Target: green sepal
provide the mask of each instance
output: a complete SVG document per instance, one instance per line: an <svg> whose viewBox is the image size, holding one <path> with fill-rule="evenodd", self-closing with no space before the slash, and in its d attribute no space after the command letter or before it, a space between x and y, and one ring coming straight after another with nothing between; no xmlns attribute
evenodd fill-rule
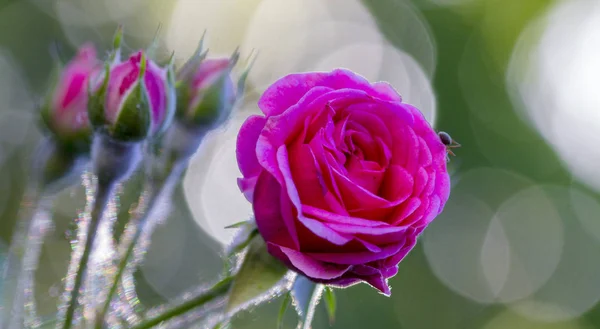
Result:
<svg viewBox="0 0 600 329"><path fill-rule="evenodd" d="M284 317L286 312L289 307L292 298L290 292L287 292L284 296L283 300L278 313L277 325L277 329L282 329L283 327L284 321Z"/></svg>
<svg viewBox="0 0 600 329"><path fill-rule="evenodd" d="M229 294L229 299L225 310L229 312L249 305L253 305L258 302L284 279L288 271L284 264L269 254L265 243L260 236L256 236L251 242L242 264L239 270L235 275L233 285Z"/></svg>
<svg viewBox="0 0 600 329"><path fill-rule="evenodd" d="M240 76L237 85L236 97L238 100L241 99L244 94L246 85L247 79L252 68L257 59L258 55L257 51L256 54L253 50L246 61L247 63L246 67Z"/></svg>
<svg viewBox="0 0 600 329"><path fill-rule="evenodd" d="M112 51L109 56L109 61L112 63L116 63L114 62L120 61L121 51L121 46L123 39L123 26L119 25L114 35L113 40L113 47Z"/></svg>
<svg viewBox="0 0 600 329"><path fill-rule="evenodd" d="M217 80L207 88L203 90L200 96L200 101L196 104L192 104L193 108L189 109L185 116L186 120L196 125L210 127L220 124L228 118L233 108L235 98L234 91L229 88L231 68L223 71Z"/></svg>
<svg viewBox="0 0 600 329"><path fill-rule="evenodd" d="M334 291L331 287L327 286L326 286L323 294L323 298L327 312L329 320L330 325L333 325L335 321L335 318L337 303Z"/></svg>
<svg viewBox="0 0 600 329"><path fill-rule="evenodd" d="M202 62L207 57L208 51L203 49L206 35L206 29L202 36L194 53L191 57L183 66L177 73L176 78L177 82L185 82L189 84L193 78L194 74L197 72L198 68Z"/></svg>
<svg viewBox="0 0 600 329"><path fill-rule="evenodd" d="M191 95L191 91L187 83L185 83L182 81L178 81L175 85L176 100L175 115L178 119L185 121L186 112L188 108Z"/></svg>
<svg viewBox="0 0 600 329"><path fill-rule="evenodd" d="M117 140L126 141L140 141L146 138L150 133L152 121L149 102L144 82L142 77L128 94L123 102L115 123L108 130L110 135Z"/></svg>
<svg viewBox="0 0 600 329"><path fill-rule="evenodd" d="M105 115L104 113L106 93L108 87L108 83L110 78L110 64L107 62L105 62L104 69L104 79L102 84L99 89L93 92L92 81L89 82L88 87L88 117L91 125L96 129L103 129L107 123L105 119Z"/></svg>

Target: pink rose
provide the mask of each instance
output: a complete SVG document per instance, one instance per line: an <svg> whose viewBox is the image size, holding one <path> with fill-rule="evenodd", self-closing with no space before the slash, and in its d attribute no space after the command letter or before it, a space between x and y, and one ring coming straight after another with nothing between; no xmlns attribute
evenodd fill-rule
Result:
<svg viewBox="0 0 600 329"><path fill-rule="evenodd" d="M221 123L226 119L233 108L236 100L236 92L234 83L231 74L231 69L235 64L230 58L212 58L200 60L196 57L192 57L179 74L179 93L178 116L187 122L205 127L214 127Z"/></svg>
<svg viewBox="0 0 600 329"><path fill-rule="evenodd" d="M121 140L141 140L159 133L169 124L174 113L176 98L174 84L170 76L170 67L160 68L156 63L146 57L142 51L138 51L122 62L116 61L110 65L107 72L96 82L96 86L90 101L90 105L88 111L92 124L105 130L114 138Z"/></svg>
<svg viewBox="0 0 600 329"><path fill-rule="evenodd" d="M446 148L418 109L405 103L392 87L385 83L371 84L363 78L347 70L336 70L331 72L293 74L280 79L266 90L258 104L265 116L254 115L248 118L241 128L237 142L237 159L243 177L238 180L239 187L251 202L259 232L266 242L269 252L292 269L316 282L344 287L364 281L388 296L391 292L386 280L397 273L397 265L415 245L417 237L442 210L449 196L450 182L446 167Z"/></svg>
<svg viewBox="0 0 600 329"><path fill-rule="evenodd" d="M101 62L97 58L94 46L90 44L86 44L79 49L76 56L64 67L55 83L55 86L48 97L48 101L43 112L43 116L48 126L54 133L59 138L67 140L75 140L79 138L83 138L91 134L90 124L88 118L87 112L88 96L87 89L88 81L98 75L101 70Z"/></svg>
<svg viewBox="0 0 600 329"><path fill-rule="evenodd" d="M139 82L140 68L142 56L142 51L137 51L127 60L111 67L110 76L106 97L105 110L106 120L114 124L123 108L125 100L135 88ZM146 59L146 70L143 77L145 92L148 98L148 104L150 109L151 127L151 133L158 131L163 124L166 117L171 109L169 109L169 98L174 96L170 94L167 77L167 69L160 67L151 60Z"/></svg>

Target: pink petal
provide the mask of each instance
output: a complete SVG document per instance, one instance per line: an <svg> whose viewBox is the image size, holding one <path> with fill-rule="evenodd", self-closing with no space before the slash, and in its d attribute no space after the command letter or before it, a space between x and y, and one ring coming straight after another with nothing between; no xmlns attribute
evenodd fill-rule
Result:
<svg viewBox="0 0 600 329"><path fill-rule="evenodd" d="M449 197L450 191L450 177L446 171L442 171L437 173L436 180L436 187L434 193L436 195L440 198L440 207L439 212L441 212L445 204Z"/></svg>
<svg viewBox="0 0 600 329"><path fill-rule="evenodd" d="M291 265L306 276L312 279L330 280L341 276L349 270L350 266L346 266L334 264L329 264L318 261L302 253L295 250L271 243L267 244L269 252L278 258L285 256Z"/></svg>
<svg viewBox="0 0 600 329"><path fill-rule="evenodd" d="M202 89L211 84L218 79L221 74L223 70L227 69L230 64L230 58L210 58L202 61L196 72L195 72L192 84L193 87L192 90L197 92L197 91ZM194 98L195 94L191 96Z"/></svg>
<svg viewBox="0 0 600 329"><path fill-rule="evenodd" d="M258 178L254 191L253 202L253 209L257 226L262 237L267 241L276 243L282 245L299 248L299 242L294 223L287 223L282 214L282 206L281 202L283 191L281 187L274 177L265 171L263 171Z"/></svg>
<svg viewBox="0 0 600 329"><path fill-rule="evenodd" d="M298 218L303 225L313 233L319 237L335 245L344 245L352 241L352 237L340 234L326 225L316 220L302 216Z"/></svg>
<svg viewBox="0 0 600 329"><path fill-rule="evenodd" d="M326 87L333 89L352 89L361 90L372 96L379 97L387 100L391 100L389 90L381 90L381 88L375 88L364 78L348 70L339 69L331 72L314 72L290 74L278 80L269 87L263 94L258 103L259 107L267 117L281 114L290 107L299 102L302 97L312 89L319 86Z"/></svg>
<svg viewBox="0 0 600 329"><path fill-rule="evenodd" d="M385 82L377 82L373 84L373 88L378 92L379 98L385 99L390 101L401 102L402 100L401 96L398 93L389 83Z"/></svg>
<svg viewBox="0 0 600 329"><path fill-rule="evenodd" d="M346 215L333 213L319 208L303 205L302 209L304 214L328 223L357 226L371 227L375 227L385 225L385 223L355 217L351 217Z"/></svg>
<svg viewBox="0 0 600 329"><path fill-rule="evenodd" d="M381 190L381 197L396 205L405 201L412 194L414 186L414 178L409 172L400 166L396 165L391 165L388 169L382 183Z"/></svg>
<svg viewBox="0 0 600 329"><path fill-rule="evenodd" d="M258 176L253 176L255 177L245 178L238 178L237 180L238 186L240 190L244 195L246 199L250 202L254 201L253 200L254 189L256 185L257 179L258 181Z"/></svg>
<svg viewBox="0 0 600 329"><path fill-rule="evenodd" d="M261 165L281 182L283 178L276 165L277 149L282 145L292 142L292 138L297 136L302 130L306 119L319 113L329 104L335 100L341 98L349 102L355 101L367 97L366 93L353 90L344 90L330 91L329 88L314 88L301 99L298 104L290 108L280 115L268 117L266 124L258 140L257 147L257 152L258 160Z"/></svg>
<svg viewBox="0 0 600 329"><path fill-rule="evenodd" d="M424 218L422 219L423 223L422 225L427 225L432 222L434 218L438 215L441 204L440 198L436 195L435 195L431 197L430 203L428 208L425 212Z"/></svg>
<svg viewBox="0 0 600 329"><path fill-rule="evenodd" d="M244 177L248 177L257 176L260 172L262 168L258 161L256 153L256 145L261 132L266 122L266 117L256 115L252 115L243 123L238 134L236 148L236 153L238 165L241 172Z"/></svg>
<svg viewBox="0 0 600 329"><path fill-rule="evenodd" d="M372 286L376 289L378 290L384 295L389 297L391 294L391 289L388 284L386 279L380 274L381 275L375 275L364 278L365 282Z"/></svg>
<svg viewBox="0 0 600 329"><path fill-rule="evenodd" d="M423 167L419 168L414 177L414 188L412 194L414 196L420 196L423 191L425 188L428 181L429 176L427 172Z"/></svg>
<svg viewBox="0 0 600 329"><path fill-rule="evenodd" d="M415 197L414 198L410 198L406 201L397 207L393 213L390 217L390 224L396 226L407 226L403 222L407 217L411 215L419 208L421 204L421 200Z"/></svg>
<svg viewBox="0 0 600 329"><path fill-rule="evenodd" d="M381 252L377 253L369 252L370 251L351 253L306 253L306 255L319 261L330 263L345 265L359 265L378 260L384 259L396 253L402 249L403 244L394 244L383 247Z"/></svg>
<svg viewBox="0 0 600 329"><path fill-rule="evenodd" d="M147 60L147 68L144 77L145 86L148 94L152 116L152 131L156 132L158 128L162 125L167 113L167 90L166 71L159 67L150 60Z"/></svg>

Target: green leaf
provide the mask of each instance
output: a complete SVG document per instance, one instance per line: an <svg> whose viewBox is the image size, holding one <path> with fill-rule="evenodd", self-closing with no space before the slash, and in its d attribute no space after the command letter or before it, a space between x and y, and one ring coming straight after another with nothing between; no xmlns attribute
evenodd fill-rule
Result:
<svg viewBox="0 0 600 329"><path fill-rule="evenodd" d="M288 270L281 262L270 255L267 250L266 245L260 236L256 236L249 244L247 253L244 259L239 271L235 276L232 288L229 295L229 300L225 311L229 312L235 309L242 308L250 306L262 298L284 278Z"/></svg>
<svg viewBox="0 0 600 329"><path fill-rule="evenodd" d="M233 246L231 246L232 248L228 251L228 255L226 256L230 257L240 252L246 248L248 246L249 246L253 239L259 234L258 229L255 228L250 231L246 239Z"/></svg>
<svg viewBox="0 0 600 329"><path fill-rule="evenodd" d="M335 322L336 304L336 299L335 294L332 288L330 287L325 287L324 294L324 300L330 324L331 326Z"/></svg>
<svg viewBox="0 0 600 329"><path fill-rule="evenodd" d="M277 327L278 329L282 329L283 328L284 316L290 303L291 299L291 293L289 292L284 295L284 298L281 307L279 311L277 323Z"/></svg>
<svg viewBox="0 0 600 329"><path fill-rule="evenodd" d="M300 322L298 328L303 329L310 329L316 307L320 300L324 289L324 285L315 283L302 275L298 275L293 285L291 292L296 310L300 318Z"/></svg>
<svg viewBox="0 0 600 329"><path fill-rule="evenodd" d="M248 224L249 221L247 219L246 221L242 221L232 224L228 226L225 226L225 229L236 229L241 227L247 224Z"/></svg>

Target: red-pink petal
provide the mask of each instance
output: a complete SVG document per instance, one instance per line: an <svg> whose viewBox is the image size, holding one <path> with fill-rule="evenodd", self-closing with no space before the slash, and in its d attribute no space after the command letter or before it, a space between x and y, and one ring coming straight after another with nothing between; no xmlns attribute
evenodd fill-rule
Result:
<svg viewBox="0 0 600 329"><path fill-rule="evenodd" d="M236 153L238 165L241 172L244 177L248 177L257 176L260 172L262 168L259 163L257 157L256 145L261 132L266 122L266 117L255 115L251 115L242 125L238 134L236 148Z"/></svg>

